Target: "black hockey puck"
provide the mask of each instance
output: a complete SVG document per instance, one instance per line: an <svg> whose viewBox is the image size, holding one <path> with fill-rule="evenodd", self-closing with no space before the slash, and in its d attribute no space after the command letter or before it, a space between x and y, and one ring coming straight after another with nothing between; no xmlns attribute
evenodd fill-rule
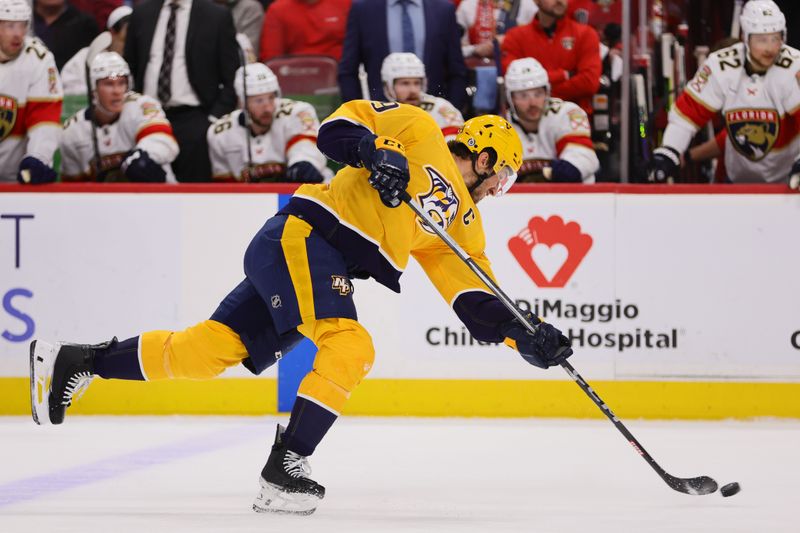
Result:
<svg viewBox="0 0 800 533"><path fill-rule="evenodd" d="M741 489L740 485L736 482L732 482L721 487L720 491L723 497L729 497L734 495L738 493Z"/></svg>

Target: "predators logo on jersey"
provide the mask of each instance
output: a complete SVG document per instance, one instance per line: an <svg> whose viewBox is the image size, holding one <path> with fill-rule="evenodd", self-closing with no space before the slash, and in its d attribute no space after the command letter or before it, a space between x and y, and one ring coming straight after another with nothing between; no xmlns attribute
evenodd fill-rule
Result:
<svg viewBox="0 0 800 533"><path fill-rule="evenodd" d="M18 111L18 107L16 99L6 95L0 95L0 141L6 138L11 132L16 122Z"/></svg>
<svg viewBox="0 0 800 533"><path fill-rule="evenodd" d="M775 109L735 109L726 112L726 123L730 139L734 148L738 152L752 161L758 161L764 158L774 145L779 133L779 119Z"/></svg>
<svg viewBox="0 0 800 533"><path fill-rule="evenodd" d="M431 188L426 192L418 195L418 199L423 210L427 212L431 217L442 229L447 230L455 219L457 214L460 202L452 186L436 169L431 166L425 166L424 169L427 173L431 182ZM420 220L418 220L423 230L429 233L434 234L433 230L429 228Z"/></svg>

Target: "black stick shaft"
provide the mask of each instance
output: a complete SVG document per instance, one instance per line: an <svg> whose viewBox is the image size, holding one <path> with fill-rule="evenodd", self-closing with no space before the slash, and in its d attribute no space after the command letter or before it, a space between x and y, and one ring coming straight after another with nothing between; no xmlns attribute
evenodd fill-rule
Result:
<svg viewBox="0 0 800 533"><path fill-rule="evenodd" d="M242 48L237 44L237 48L243 72L242 80L243 84L243 92L244 102L242 103L243 109L246 134L247 157L248 181L250 181L250 177L253 167L251 143L251 124L247 104L248 95L247 88L247 58Z"/></svg>
<svg viewBox="0 0 800 533"><path fill-rule="evenodd" d="M435 232L468 266L487 286L515 317L534 334L537 328L528 320L520 309L484 271L454 239L449 235L404 191L402 199L431 230ZM670 483L669 475L655 461L605 403L600 398L568 361L562 361L561 366L567 373L612 422L634 448L663 479Z"/></svg>
<svg viewBox="0 0 800 533"><path fill-rule="evenodd" d="M96 126L97 122L96 117L96 109L94 105L93 93L97 88L91 86L90 64L87 56L87 61L85 65L85 76L88 93L88 100L90 119L91 134L95 159L95 177L96 181L105 181L105 172L103 168L102 159L100 155Z"/></svg>
<svg viewBox="0 0 800 533"><path fill-rule="evenodd" d="M668 475L644 448L639 442L586 381L582 377L569 362L565 360L560 364L566 372L575 382L592 400L609 419L628 441L631 445L666 482L670 483Z"/></svg>

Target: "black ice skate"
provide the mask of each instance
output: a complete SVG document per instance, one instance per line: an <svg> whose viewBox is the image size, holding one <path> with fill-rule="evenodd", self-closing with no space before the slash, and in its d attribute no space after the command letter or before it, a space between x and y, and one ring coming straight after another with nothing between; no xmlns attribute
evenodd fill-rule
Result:
<svg viewBox="0 0 800 533"><path fill-rule="evenodd" d="M93 378L93 358L96 350L106 348L116 341L115 337L110 341L96 345L85 345L62 343L51 344L38 340L32 342L30 348L30 384L32 415L35 422L41 425L63 423L66 408L83 394Z"/></svg>
<svg viewBox="0 0 800 533"><path fill-rule="evenodd" d="M278 425L274 444L266 464L262 470L260 480L261 490L253 505L254 512L270 512L290 514L309 515L315 511L318 503L325 495L325 488L309 478L311 470L306 457L288 450L282 442L282 435L285 430L282 426Z"/></svg>

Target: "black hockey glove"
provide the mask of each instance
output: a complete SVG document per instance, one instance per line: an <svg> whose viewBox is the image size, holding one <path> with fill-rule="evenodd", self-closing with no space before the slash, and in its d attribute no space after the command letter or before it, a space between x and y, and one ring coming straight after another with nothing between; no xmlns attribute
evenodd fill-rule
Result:
<svg viewBox="0 0 800 533"><path fill-rule="evenodd" d="M796 191L800 191L800 158L794 162L789 175L788 184L790 188Z"/></svg>
<svg viewBox="0 0 800 533"><path fill-rule="evenodd" d="M158 163L151 159L147 152L139 148L133 150L127 154L120 167L126 178L132 182L146 183L151 182L160 182L162 183L166 181L166 173L162 167Z"/></svg>
<svg viewBox="0 0 800 533"><path fill-rule="evenodd" d="M56 172L50 167L43 162L36 158L31 156L26 156L20 163L17 178L18 182L22 184L43 184L56 182L57 177Z"/></svg>
<svg viewBox="0 0 800 533"><path fill-rule="evenodd" d="M509 344L513 346L528 363L543 369L560 364L573 354L570 340L556 328L550 324L542 322L528 312L527 316L531 323L537 326L536 333L532 333L516 319L512 320L500 326L500 334L514 342Z"/></svg>
<svg viewBox="0 0 800 533"><path fill-rule="evenodd" d="M580 170L568 161L561 159L555 159L550 162L550 166L545 168L543 173L546 178L550 179L554 182L569 182L578 183L582 182L582 176ZM549 172L545 172L549 169Z"/></svg>
<svg viewBox="0 0 800 533"><path fill-rule="evenodd" d="M648 179L652 183L674 183L678 176L680 167L680 155L677 150L667 146L662 146L653 151L653 158Z"/></svg>
<svg viewBox="0 0 800 533"><path fill-rule="evenodd" d="M403 145L392 138L368 134L362 138L359 144L359 155L365 168L371 171L369 183L378 193L385 206L396 209L402 202L402 198L410 179L408 164Z"/></svg>
<svg viewBox="0 0 800 533"><path fill-rule="evenodd" d="M288 182L303 183L320 183L324 181L324 177L313 164L307 161L299 161L289 167L286 172L286 179Z"/></svg>

